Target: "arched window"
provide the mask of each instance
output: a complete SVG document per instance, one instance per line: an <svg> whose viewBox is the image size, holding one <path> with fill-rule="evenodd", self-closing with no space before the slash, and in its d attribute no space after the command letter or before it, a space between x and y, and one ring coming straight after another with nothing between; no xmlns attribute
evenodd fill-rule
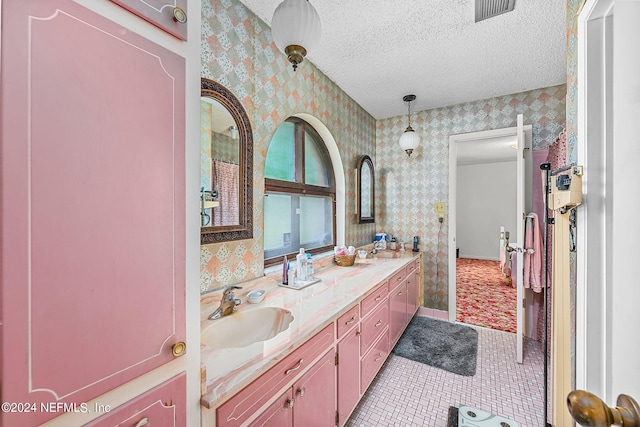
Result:
<svg viewBox="0 0 640 427"><path fill-rule="evenodd" d="M331 249L335 246L335 179L330 157L324 142L312 126L299 118L292 117L283 122L276 131L270 143L266 158L265 173L264 232L264 247L265 265L270 265L281 261L283 255L294 256L302 246L306 252L313 253Z"/></svg>

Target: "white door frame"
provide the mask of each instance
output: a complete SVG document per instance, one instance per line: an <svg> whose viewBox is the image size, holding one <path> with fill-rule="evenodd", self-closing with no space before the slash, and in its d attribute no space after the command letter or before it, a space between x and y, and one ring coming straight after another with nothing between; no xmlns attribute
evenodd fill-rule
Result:
<svg viewBox="0 0 640 427"><path fill-rule="evenodd" d="M517 135L517 127L505 128L452 135L449 136L449 181L448 202L449 206L448 231L448 315L449 321L454 322L456 319L456 217L457 177L457 143L478 140L504 137ZM526 125L523 127L526 137L527 144L531 141L532 131L532 125ZM496 233L496 243L499 237Z"/></svg>
<svg viewBox="0 0 640 427"><path fill-rule="evenodd" d="M583 184L585 193L578 215L576 298L576 387L595 393L611 405L619 393L626 393L638 399L640 395L640 343L633 328L640 322L640 312L637 305L640 300L640 290L637 279L637 255L634 246L640 232L640 225L637 220L638 199L637 194L637 162L640 157L637 124L640 108L637 95L640 91L640 56L636 46L640 33L637 22L640 17L640 0L587 0L578 19L578 138L577 142L578 162L584 166Z"/></svg>

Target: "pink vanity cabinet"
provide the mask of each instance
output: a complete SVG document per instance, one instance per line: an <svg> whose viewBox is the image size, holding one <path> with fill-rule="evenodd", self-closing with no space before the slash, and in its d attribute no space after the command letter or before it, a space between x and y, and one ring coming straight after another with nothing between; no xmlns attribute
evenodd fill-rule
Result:
<svg viewBox="0 0 640 427"><path fill-rule="evenodd" d="M129 388L107 401L122 404L177 374L179 370L157 372L184 352L179 351L185 338L185 58L70 0L47 1L5 1L2 5L2 42L0 180L2 247L0 251L2 316L1 396L5 402L32 403L37 410L26 413L6 412L0 415L0 424L7 426L34 426L59 416L64 418L82 416L69 410L75 405L100 403L101 396L147 373L157 373L146 387ZM63 425L80 425L99 416L101 411L92 411L92 415ZM184 406L184 382L172 402ZM178 425L184 425L184 407L176 412ZM43 405L53 405L54 410L43 410Z"/></svg>
<svg viewBox="0 0 640 427"><path fill-rule="evenodd" d="M319 423L322 425L333 425L336 411L335 358L333 347L335 341L334 324L332 323L318 333L253 382L216 409L216 425L228 427L241 426L255 418L251 425L256 426L269 425L275 419L289 419L287 415L279 411L276 403L263 408L275 394L280 396L277 401L282 402L281 411L292 410L292 425L305 426L304 421L310 417L322 417L325 422L330 412L330 424ZM292 389L292 395L287 394L288 389ZM289 397L289 402L284 396Z"/></svg>
<svg viewBox="0 0 640 427"><path fill-rule="evenodd" d="M249 426L271 427L344 426L359 401L386 360L395 342L405 329L418 304L418 296L412 283L417 283L419 260L412 260L409 270L406 264L395 272L390 278L375 286L332 322L258 378L215 409L216 425L220 427Z"/></svg>
<svg viewBox="0 0 640 427"><path fill-rule="evenodd" d="M250 424L251 427L270 427L311 426L315 425L330 426L334 424L336 403L335 396L335 355L333 351L329 351L275 401Z"/></svg>

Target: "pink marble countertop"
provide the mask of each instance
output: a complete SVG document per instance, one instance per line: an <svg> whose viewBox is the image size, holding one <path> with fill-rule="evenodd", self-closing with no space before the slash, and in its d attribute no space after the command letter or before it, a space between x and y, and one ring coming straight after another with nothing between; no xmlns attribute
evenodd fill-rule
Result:
<svg viewBox="0 0 640 427"><path fill-rule="evenodd" d="M374 288L416 257L418 253L382 251L372 259L357 259L353 267L340 267L332 263L316 272L315 276L322 281L301 290L289 289L278 286L280 275L273 275L238 284L244 289L236 291L236 298L242 299L242 304L238 306L238 310L252 310L262 307L277 307L287 309L293 314L294 318L288 328L269 340L252 344L244 348L214 349L204 344L201 345L201 404L208 408L215 408L253 381L301 345L328 324L336 319L371 292ZM213 322L206 318L219 306L221 291L201 296L201 329L203 330ZM259 304L247 304L246 294L253 289L266 289L265 299Z"/></svg>

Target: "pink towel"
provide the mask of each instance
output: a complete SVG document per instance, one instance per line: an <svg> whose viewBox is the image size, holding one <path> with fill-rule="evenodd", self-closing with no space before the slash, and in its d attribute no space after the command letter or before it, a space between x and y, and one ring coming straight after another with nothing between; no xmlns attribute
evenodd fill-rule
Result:
<svg viewBox="0 0 640 427"><path fill-rule="evenodd" d="M517 289L517 270L518 266L517 259L517 254L515 251L511 252L510 251L509 257L510 261L509 262L510 268L509 266L509 271L508 275L510 275L512 287Z"/></svg>
<svg viewBox="0 0 640 427"><path fill-rule="evenodd" d="M534 253L530 254L526 252L523 254L524 274L524 287L533 289L534 292L542 292L541 272L542 268L542 260L543 250L542 237L539 225L537 214L531 212L531 226L525 226L525 249L533 249ZM525 224L530 223L527 219Z"/></svg>

